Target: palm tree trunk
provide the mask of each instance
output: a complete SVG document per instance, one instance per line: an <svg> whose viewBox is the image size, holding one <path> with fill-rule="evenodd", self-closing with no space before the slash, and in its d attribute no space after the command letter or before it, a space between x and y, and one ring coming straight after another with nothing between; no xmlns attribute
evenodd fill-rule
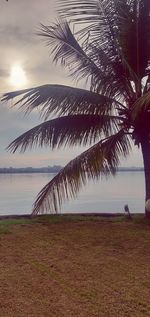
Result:
<svg viewBox="0 0 150 317"><path fill-rule="evenodd" d="M145 178L145 201L148 201L146 200L150 199L150 143L147 137L144 137L141 142L141 145L143 157L144 168ZM150 218L150 211L147 211L145 208L145 216L148 218Z"/></svg>

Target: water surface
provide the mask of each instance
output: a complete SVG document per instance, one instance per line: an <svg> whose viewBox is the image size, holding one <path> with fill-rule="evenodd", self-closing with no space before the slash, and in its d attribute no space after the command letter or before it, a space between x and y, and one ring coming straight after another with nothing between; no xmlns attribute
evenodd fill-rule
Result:
<svg viewBox="0 0 150 317"><path fill-rule="evenodd" d="M91 181L84 189L82 189L77 199L71 201L64 204L61 213L70 213L74 212L78 213L83 212L123 212L125 204L128 204L131 212L135 212L139 213L144 212L144 172L118 172L115 177L111 177L106 180L105 178L95 183ZM51 180L54 174L39 173L35 174L0 174L0 215L13 214L25 214L31 213L33 203L37 194L43 186Z"/></svg>

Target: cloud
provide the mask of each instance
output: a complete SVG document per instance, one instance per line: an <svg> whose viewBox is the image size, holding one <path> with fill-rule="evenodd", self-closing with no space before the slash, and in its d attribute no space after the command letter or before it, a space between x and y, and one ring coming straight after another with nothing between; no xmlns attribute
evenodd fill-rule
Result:
<svg viewBox="0 0 150 317"><path fill-rule="evenodd" d="M8 77L9 74L8 69L4 68L0 68L0 78L1 76L3 80L4 77Z"/></svg>
<svg viewBox="0 0 150 317"><path fill-rule="evenodd" d="M70 80L67 76L67 73L60 67L53 64L48 48L42 40L43 39L35 34L41 23L50 24L56 18L55 1L53 0L45 0L41 1L33 0L19 1L21 0L15 0L8 3L1 3L0 12L0 41L1 45L0 54L0 60L4 62L0 65L0 92L3 93L11 90L14 88L10 85L9 78L10 70L14 63L18 63L22 65L27 74L28 80L27 87L35 86L47 83L58 83L67 85L71 84Z"/></svg>

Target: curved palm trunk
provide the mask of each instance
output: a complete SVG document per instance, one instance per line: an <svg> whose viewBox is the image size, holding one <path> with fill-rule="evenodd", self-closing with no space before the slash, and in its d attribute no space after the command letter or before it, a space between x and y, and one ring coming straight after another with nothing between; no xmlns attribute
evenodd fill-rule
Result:
<svg viewBox="0 0 150 317"><path fill-rule="evenodd" d="M145 200L146 202L149 198L150 200L150 143L148 139L149 138L143 138L142 142L141 140L141 145L143 157L144 168L145 176L145 194L146 192ZM150 212L148 212L145 208L145 216L149 218L150 218Z"/></svg>

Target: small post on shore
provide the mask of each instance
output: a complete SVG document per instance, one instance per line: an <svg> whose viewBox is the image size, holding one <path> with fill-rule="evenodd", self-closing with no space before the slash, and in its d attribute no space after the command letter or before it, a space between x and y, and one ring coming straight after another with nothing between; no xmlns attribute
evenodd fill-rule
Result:
<svg viewBox="0 0 150 317"><path fill-rule="evenodd" d="M128 205L127 203L125 206L124 204L124 209L125 213L127 216L127 218L131 220L132 218Z"/></svg>

